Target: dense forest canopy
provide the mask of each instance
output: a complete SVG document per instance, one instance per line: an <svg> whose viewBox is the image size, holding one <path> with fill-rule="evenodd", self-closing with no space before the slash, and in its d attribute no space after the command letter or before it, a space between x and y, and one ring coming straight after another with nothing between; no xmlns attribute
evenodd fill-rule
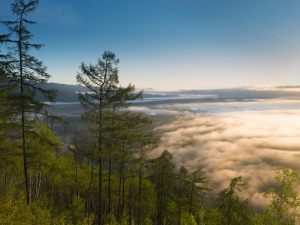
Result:
<svg viewBox="0 0 300 225"><path fill-rule="evenodd" d="M53 125L65 126L62 118L47 112L48 102L54 102L56 91L44 87L50 77L42 62L29 54L31 49L40 49L43 45L30 43L33 36L28 28L36 23L27 19L28 14L33 13L38 5L38 0L16 0L11 6L15 21L1 21L8 29L6 34L0 34L1 51L6 48L0 56L0 210L0 224L9 224L153 224L161 225L166 224L190 225L201 224L298 224L300 215L297 210L300 205L298 194L294 189L300 180L300 173L284 167L273 175L278 185L261 195L269 200L269 204L262 213L250 208L248 199L243 199L239 195L245 185L241 176L228 180L228 187L220 192L214 202L207 202L207 196L211 194L210 179L201 168L189 170L183 165L174 165L172 153L165 149L157 158L148 156L159 145L151 128L152 121L146 114L129 111L132 101L143 98L143 92L137 92L132 84L125 87L119 86L118 67L119 60L113 52L105 51L95 65L82 63L76 78L78 83L84 86L77 96L83 109L81 117L85 129L69 123L69 134L72 138L62 140L53 130Z"/></svg>

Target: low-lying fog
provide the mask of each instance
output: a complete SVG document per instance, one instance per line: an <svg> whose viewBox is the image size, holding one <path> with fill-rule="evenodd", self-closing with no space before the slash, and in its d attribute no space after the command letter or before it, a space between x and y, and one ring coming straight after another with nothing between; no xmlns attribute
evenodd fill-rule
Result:
<svg viewBox="0 0 300 225"><path fill-rule="evenodd" d="M261 212L269 201L263 198L263 193L271 187L276 187L276 183L273 178L274 172L284 166L300 172L300 100L282 99L240 99L239 101L229 98L216 102L201 100L194 102L189 101L171 102L166 97L166 101L153 102L145 101L145 104L136 104L130 107L131 111L147 113L154 121L155 126L154 130L159 140L159 147L151 153L151 157L158 156L165 148L173 154L173 159L178 168L183 164L191 171L201 167L210 180L209 186L214 189L210 196L211 204L220 191L228 187L230 180L241 175L246 185L240 194L241 198L248 198L253 209ZM76 118L84 111L78 103L70 104L56 104L57 114L66 117L70 116Z"/></svg>
<svg viewBox="0 0 300 225"><path fill-rule="evenodd" d="M166 149L172 153L177 167L184 165L192 171L201 167L210 180L209 186L214 188L210 199L215 199L218 192L228 187L229 180L241 175L246 185L240 194L241 198L248 198L253 209L261 211L268 201L261 196L271 187L277 187L273 178L274 172L283 166L300 171L300 101L292 100L259 100L249 102L236 102L202 103L142 106L132 106L130 110L139 111L152 115L167 114L172 115L175 119L171 122L157 126L154 131L159 134L159 147L150 154L156 156Z"/></svg>

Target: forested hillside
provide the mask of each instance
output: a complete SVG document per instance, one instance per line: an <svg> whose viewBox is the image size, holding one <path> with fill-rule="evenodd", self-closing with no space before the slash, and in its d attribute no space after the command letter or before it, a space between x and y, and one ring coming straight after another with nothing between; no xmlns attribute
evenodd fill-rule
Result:
<svg viewBox="0 0 300 225"><path fill-rule="evenodd" d="M113 52L105 51L95 65L82 63L76 77L78 83L76 97L80 102L84 112L81 117L83 126L88 127L86 133L82 133L83 129L72 124L68 124L72 131L72 139L61 141L60 137L53 131L53 124L62 128L66 125L61 117L48 113L49 103L54 102L56 95L61 99L75 99L74 90L56 91L45 87L50 77L43 63L30 54L30 49L40 49L42 45L30 43L33 36L27 28L35 22L26 19L27 15L35 11L38 1L34 0L26 1L18 0L11 5L15 21L1 21L8 29L7 34L0 34L0 40L2 53L0 60L0 212L0 224L97 224L101 225L134 224L148 225L153 224L161 225L166 224L190 225L237 224L297 224L300 216L297 210L300 203L295 187L300 181L299 173L286 168L277 171L274 176L278 185L261 195L271 200L264 212L258 212L248 206L248 200L238 196L243 190L244 183L241 176L228 180L228 188L221 191L213 202L205 201L211 190L209 180L201 168L189 170L183 165L175 165L172 159L172 155L167 149L158 156L149 158L149 155L158 145L150 128L152 122L146 114L128 111L132 101L143 99L143 93L135 91L135 86L131 84L125 87L119 86L118 67L119 60Z"/></svg>

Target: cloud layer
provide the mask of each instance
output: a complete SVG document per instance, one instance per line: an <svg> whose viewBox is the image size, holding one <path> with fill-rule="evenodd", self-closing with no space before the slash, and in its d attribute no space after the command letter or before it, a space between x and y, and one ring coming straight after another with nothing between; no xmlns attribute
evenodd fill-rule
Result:
<svg viewBox="0 0 300 225"><path fill-rule="evenodd" d="M211 199L215 199L220 191L228 187L231 178L242 176L246 185L240 194L241 198L248 198L253 209L261 212L269 200L262 197L263 193L271 187L277 187L273 178L274 172L283 166L300 171L300 138L300 101L280 100L240 103L218 103L196 104L182 104L163 106L155 106L147 110L146 106L141 110L150 114L171 113L174 118L171 122L157 126L154 131L159 134L159 148L152 152L152 157L160 154L164 149L168 149L174 156L174 161L179 168L183 164L190 170L202 168L210 179L210 185L214 190L211 195Z"/></svg>

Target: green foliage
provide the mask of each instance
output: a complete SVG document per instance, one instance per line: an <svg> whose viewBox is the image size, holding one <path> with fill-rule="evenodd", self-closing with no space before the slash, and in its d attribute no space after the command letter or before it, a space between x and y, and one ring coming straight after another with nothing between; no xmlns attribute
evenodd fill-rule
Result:
<svg viewBox="0 0 300 225"><path fill-rule="evenodd" d="M119 224L114 216L109 214L110 215L106 215L104 218L104 222L102 222L106 225L119 225Z"/></svg>
<svg viewBox="0 0 300 225"><path fill-rule="evenodd" d="M284 167L280 170L275 172L275 178L279 185L279 191L276 192L273 188L264 193L265 198L271 197L270 204L266 207L265 212L269 216L270 220L277 224L296 224L300 217L300 215L297 211L297 207L300 206L300 201L298 197L298 194L294 191L294 187L299 183L300 179L299 173Z"/></svg>
<svg viewBox="0 0 300 225"><path fill-rule="evenodd" d="M0 224L15 224L19 225L32 224L53 224L53 218L51 214L51 210L46 208L41 202L35 202L28 207L24 198L24 193L16 190L11 190L10 192L0 198L1 203L0 212Z"/></svg>
<svg viewBox="0 0 300 225"><path fill-rule="evenodd" d="M166 149L158 158L150 160L149 164L149 168L152 182L155 184L157 194L156 199L157 197L157 218L158 224L162 223L166 219L174 220L177 217L175 217L177 209L176 205L174 201L174 195L173 188L175 184L176 175L174 170L176 165L171 161L173 156Z"/></svg>
<svg viewBox="0 0 300 225"><path fill-rule="evenodd" d="M9 97L16 90L16 86L10 82L8 76L7 71L0 67L0 169L4 170L6 174L16 170L18 167L18 160L19 158L17 154L21 154L18 147L21 144L17 138L17 134L19 133L19 124L17 123L17 119L18 113L16 113L17 109L15 105L15 101ZM5 191L7 184L6 182L3 186L4 191ZM2 186L0 183L0 187Z"/></svg>
<svg viewBox="0 0 300 225"><path fill-rule="evenodd" d="M27 204L31 204L30 181L29 167L27 159L28 155L27 146L27 136L33 134L34 132L30 130L32 119L31 121L30 116L39 114L44 116L47 119L58 119L58 117L48 115L46 108L48 104L44 102L36 101L35 98L36 93L39 92L44 96L44 100L54 102L55 90L45 90L39 85L47 83L50 76L46 71L47 68L42 64L44 63L28 53L32 49L38 50L43 46L40 44L29 43L33 36L27 28L27 27L36 23L27 19L28 14L34 11L38 3L38 0L30 0L27 2L23 0L16 0L11 5L12 12L17 18L13 21L1 21L2 24L8 28L10 34L0 35L0 44L5 43L8 51L6 55L0 55L0 66L5 68L7 76L7 82L12 83L14 87L19 87L19 90L14 92L9 95L17 109L14 113L16 113L20 119L22 139L21 145L23 156L24 176L27 199Z"/></svg>
<svg viewBox="0 0 300 225"><path fill-rule="evenodd" d="M204 176L201 169L197 169L199 170L195 170L189 177L188 183L188 187L190 192L189 199L189 206L190 210L189 213L195 213L201 210L200 209L201 205L198 199L202 197L205 192L211 191L212 190L207 187L203 186L203 184L205 184L209 182L209 181L207 178L207 176Z"/></svg>
<svg viewBox="0 0 300 225"><path fill-rule="evenodd" d="M50 76L46 71L47 69L43 64L43 63L29 53L31 49L40 50L43 45L41 44L34 44L29 41L32 40L33 36L27 27L36 23L25 18L35 10L38 4L39 0L31 0L27 1L21 0L16 0L11 6L12 13L16 16L16 19L12 21L1 21L2 24L8 28L9 34L0 36L0 44L5 43L8 50L6 55L0 55L0 66L5 67L9 79L9 83L13 84L16 87L20 88L19 91L15 92L10 96L13 98L19 109L18 112L20 116L22 112L40 113L44 108L45 112L43 114L47 117L46 107L49 105L44 101L53 102L56 91L54 90L46 90L41 87L41 84L46 84ZM44 99L41 101L36 101L35 96L38 92Z"/></svg>
<svg viewBox="0 0 300 225"><path fill-rule="evenodd" d="M226 189L222 191L218 194L219 196L217 199L218 207L222 214L222 223L230 225L231 224L252 224L251 218L252 218L253 213L250 209L248 205L248 199L243 200L245 201L240 201L239 199L238 192L242 192L239 186L243 186L246 184L242 183L241 184L242 177L240 176L241 177L233 178L229 184L229 188Z"/></svg>
<svg viewBox="0 0 300 225"><path fill-rule="evenodd" d="M188 170L183 166L181 166L179 170L179 174L177 174L177 184L174 191L176 195L175 196L175 200L177 204L178 210L178 220L179 222L181 218L186 218L183 215L189 216L187 209L188 209L188 204L190 196L191 195L188 195L190 189L189 188L188 183L189 185L188 174Z"/></svg>
<svg viewBox="0 0 300 225"><path fill-rule="evenodd" d="M142 220L144 221L140 224L145 225L152 225L153 224L150 218L146 218L145 220ZM125 224L124 223L124 225L125 225Z"/></svg>
<svg viewBox="0 0 300 225"><path fill-rule="evenodd" d="M76 196L75 198L74 196L72 205L70 207L69 214L72 220L72 224L83 224L85 220L85 205L83 199L79 198L78 200Z"/></svg>
<svg viewBox="0 0 300 225"><path fill-rule="evenodd" d="M264 225L266 224L271 225L275 225L277 224L274 220L273 216L270 214L265 214L255 213L253 217L253 224L258 225Z"/></svg>
<svg viewBox="0 0 300 225"><path fill-rule="evenodd" d="M191 214L190 214L189 218L186 220L182 220L181 224L184 225L198 225L195 220L194 216Z"/></svg>
<svg viewBox="0 0 300 225"><path fill-rule="evenodd" d="M222 224L222 220L223 216L221 211L217 207L215 208L212 207L207 204L205 206L202 214L197 213L196 216L196 220L198 224L205 225L218 225Z"/></svg>
<svg viewBox="0 0 300 225"><path fill-rule="evenodd" d="M128 223L129 216L127 210L125 210L122 214L122 215L119 222L120 225L127 225Z"/></svg>
<svg viewBox="0 0 300 225"><path fill-rule="evenodd" d="M99 193L98 196L101 203L98 209L98 221L109 217L102 217L102 212L101 207L104 202L102 199L108 199L108 213L111 217L112 205L117 204L119 218L125 207L129 208L130 215L132 207L137 207L139 218L147 216L147 210L143 209L144 204L140 201L143 194L143 163L147 154L155 147L152 133L145 133L145 128L149 126L151 122L148 117L140 113L135 115L126 109L131 105L130 101L140 98L142 98L142 92L135 93L135 87L130 84L125 88L118 86L118 68L116 67L119 62L114 53L106 50L96 65L87 65L83 62L80 67L81 71L76 77L78 82L90 90L90 93L79 94L79 98L84 109L84 113L82 119L88 121L91 125L89 130L92 137L93 147L86 149L82 154L91 159L97 160L99 172L98 189ZM139 166L138 175L134 172L135 166ZM93 175L91 175L91 184L93 179Z"/></svg>

